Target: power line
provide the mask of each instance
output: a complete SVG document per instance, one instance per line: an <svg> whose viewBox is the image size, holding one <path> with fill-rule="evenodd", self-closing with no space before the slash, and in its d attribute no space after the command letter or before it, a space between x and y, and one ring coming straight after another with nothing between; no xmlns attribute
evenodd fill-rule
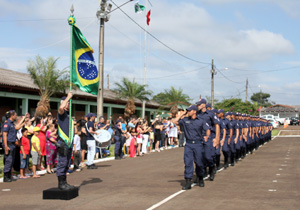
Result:
<svg viewBox="0 0 300 210"><path fill-rule="evenodd" d="M167 48L180 56L185 58L191 61L198 63L205 64L209 64L210 66L210 63L199 61L189 57L177 51L170 47L166 44L161 41L156 37L149 32L140 25L132 18L123 10L120 8L118 9L125 15L140 28L144 31L154 39L161 44ZM119 6L112 0L110 1L117 7Z"/></svg>
<svg viewBox="0 0 300 210"><path fill-rule="evenodd" d="M238 84L245 83L243 82L237 82L230 79L226 76L218 69L216 67L216 69L223 77L232 82Z"/></svg>

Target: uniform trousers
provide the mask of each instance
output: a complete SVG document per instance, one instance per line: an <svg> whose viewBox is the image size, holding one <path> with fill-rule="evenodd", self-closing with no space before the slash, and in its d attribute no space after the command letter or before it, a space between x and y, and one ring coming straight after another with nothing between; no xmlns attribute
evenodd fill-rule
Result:
<svg viewBox="0 0 300 210"><path fill-rule="evenodd" d="M203 177L204 167L203 156L204 146L202 142L199 142L194 144L190 143L186 143L184 149L184 157L185 169L184 173L185 179L191 179L193 178L194 168L194 162L196 165L196 174L198 177L201 176Z"/></svg>
<svg viewBox="0 0 300 210"><path fill-rule="evenodd" d="M71 158L73 147L69 148L68 147L62 140L58 140L58 144L61 145L63 145L64 148L58 150L58 159L56 175L59 176L65 176L69 167L69 164L71 160Z"/></svg>
<svg viewBox="0 0 300 210"><path fill-rule="evenodd" d="M210 136L207 142L204 142L204 156L205 166L212 167L214 166L215 148L213 147L213 143L212 141L214 137L212 136Z"/></svg>
<svg viewBox="0 0 300 210"><path fill-rule="evenodd" d="M11 149L9 150L7 156L4 152L4 168L3 172L6 173L12 172L11 171L11 170L14 164L15 154L16 147L14 143L10 142L7 142L7 146ZM3 146L4 148L4 143Z"/></svg>

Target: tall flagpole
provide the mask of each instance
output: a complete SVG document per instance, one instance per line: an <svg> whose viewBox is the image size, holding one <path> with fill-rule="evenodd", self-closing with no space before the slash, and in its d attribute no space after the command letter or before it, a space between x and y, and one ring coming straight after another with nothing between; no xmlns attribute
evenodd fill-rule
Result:
<svg viewBox="0 0 300 210"><path fill-rule="evenodd" d="M146 21L147 23L147 15L145 16L146 17L145 24L144 32L145 36L144 43L144 85L148 84L147 83L146 79L147 69L146 62L147 64L147 59L146 55L147 51L147 34L146 29L147 25ZM142 117L144 120L145 116L145 110L146 102L147 101L143 100L142 111ZM147 14L147 4L147 0L145 0L145 13Z"/></svg>
<svg viewBox="0 0 300 210"><path fill-rule="evenodd" d="M69 83L70 93L72 90L72 80L73 62L73 29L75 22L74 13L73 15L74 10L73 3L70 10L71 12L71 14L68 20L69 20L70 27L70 51L71 55L70 56L70 85ZM72 136L72 97L69 102L69 139L73 138L72 137L71 134ZM72 23L70 20L73 20Z"/></svg>

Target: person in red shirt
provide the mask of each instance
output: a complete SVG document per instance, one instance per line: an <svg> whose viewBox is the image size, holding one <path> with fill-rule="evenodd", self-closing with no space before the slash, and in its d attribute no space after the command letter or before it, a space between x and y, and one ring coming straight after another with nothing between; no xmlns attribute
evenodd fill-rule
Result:
<svg viewBox="0 0 300 210"><path fill-rule="evenodd" d="M30 145L29 139L27 137L28 132L27 128L22 128L21 133L22 131L22 136L20 140L20 179L24 179L29 178L29 176L25 176L24 173L25 169L28 167L29 163Z"/></svg>

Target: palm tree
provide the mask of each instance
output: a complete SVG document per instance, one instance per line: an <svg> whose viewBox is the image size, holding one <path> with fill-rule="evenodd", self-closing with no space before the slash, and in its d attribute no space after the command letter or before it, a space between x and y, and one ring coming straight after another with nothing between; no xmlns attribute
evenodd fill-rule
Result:
<svg viewBox="0 0 300 210"><path fill-rule="evenodd" d="M147 86L148 85L141 85L134 81L136 80L131 81L123 76L121 83L117 83L116 81L115 85L118 87L113 90L120 98L127 98L128 100L126 104L124 115L125 115L125 118L129 118L131 115L135 113L135 107L134 98L138 99L142 101L149 101L149 96L151 96L152 92L148 90L146 90Z"/></svg>
<svg viewBox="0 0 300 210"><path fill-rule="evenodd" d="M165 89L164 92L162 92L158 94L153 97L153 100L163 105L172 105L171 109L170 110L172 114L173 117L175 117L178 112L178 108L177 106L184 103L189 104L190 99L191 100L187 94L184 94L182 89L180 87L178 90L176 89L172 86L170 89L170 90Z"/></svg>
<svg viewBox="0 0 300 210"><path fill-rule="evenodd" d="M41 56L36 56L35 60L29 60L28 62L27 69L33 81L38 87L41 98L37 105L35 116L39 116L43 117L49 112L50 108L50 97L55 93L60 92L64 92L68 86L68 77L65 73L67 72L63 70L62 71L57 69L56 64L58 58L50 57L44 60Z"/></svg>

